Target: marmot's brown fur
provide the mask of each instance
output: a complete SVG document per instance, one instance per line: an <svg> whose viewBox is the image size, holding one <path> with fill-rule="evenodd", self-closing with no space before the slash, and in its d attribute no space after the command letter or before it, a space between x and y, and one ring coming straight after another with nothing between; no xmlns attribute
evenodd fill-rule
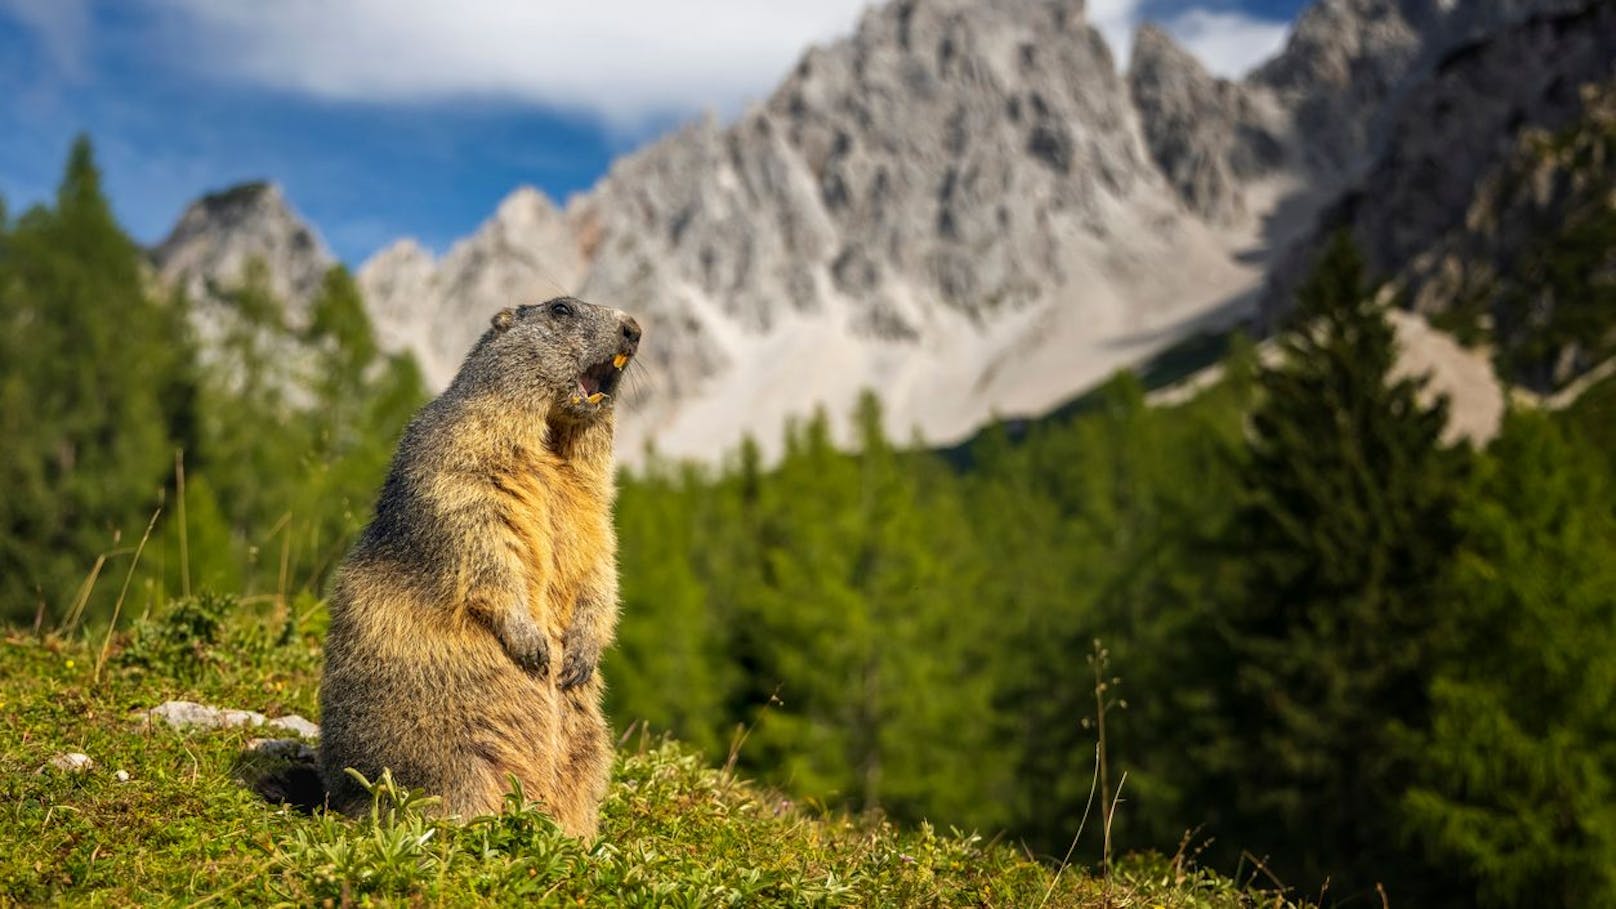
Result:
<svg viewBox="0 0 1616 909"><path fill-rule="evenodd" d="M513 775L525 796L543 807L569 835L593 837L612 757L596 664L614 634L618 593L613 524L613 398L641 334L637 322L624 314L566 297L500 312L468 357L450 387L415 418L405 432L371 521L343 565L330 600L331 620L320 699L322 713L321 770L333 807L353 811L369 804L364 792L344 771L351 766L374 780L386 767L401 784L441 797L441 812L462 817L500 811Z"/></svg>

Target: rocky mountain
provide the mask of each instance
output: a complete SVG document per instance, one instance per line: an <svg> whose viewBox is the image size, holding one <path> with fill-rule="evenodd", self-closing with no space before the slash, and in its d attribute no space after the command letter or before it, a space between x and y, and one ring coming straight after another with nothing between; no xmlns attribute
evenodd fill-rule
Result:
<svg viewBox="0 0 1616 909"><path fill-rule="evenodd" d="M1144 138L1154 159L1184 204L1194 213L1214 223L1234 223L1251 214L1246 198L1248 184L1268 175L1299 171L1298 149L1288 130L1287 116L1275 92L1261 85L1237 83L1212 77L1196 58L1180 47L1159 27L1146 23L1135 36L1128 74L1129 91L1139 112Z"/></svg>
<svg viewBox="0 0 1616 909"><path fill-rule="evenodd" d="M1186 334L1250 317L1272 264L1271 296L1308 257L1320 211L1358 225L1376 243L1403 243L1404 209L1433 194L1462 218L1462 183L1480 171L1466 162L1508 145L1520 122L1509 112L1589 75L1604 46L1591 20L1535 39L1505 37L1598 0L1320 0L1300 17L1283 51L1239 83L1215 78L1158 27L1141 28L1125 76L1076 0L899 0L868 10L852 36L808 52L772 95L728 125L703 118L618 161L596 187L559 207L531 188L517 189L477 231L437 257L408 239L377 253L357 274L384 343L416 353L430 382L443 386L495 310L565 292L635 312L647 326L647 344L624 405L621 453L633 460L648 442L667 454L713 459L750 433L768 452L780 443L782 425L821 406L840 419L866 386L882 394L891 433L948 443L995 415L1037 414ZM327 257L310 232L290 230L270 211L284 204L273 190L257 186L198 202L157 256L165 276L204 285L222 280L244 250L258 250L294 300ZM1444 135L1462 136L1457 165L1427 181L1425 169L1441 166ZM1498 41L1525 41L1520 52L1478 49Z"/></svg>
<svg viewBox="0 0 1616 909"><path fill-rule="evenodd" d="M810 52L770 97L728 127L703 119L619 162L595 189L528 222L524 261L510 255L507 210L534 194L519 192L489 223L432 266L407 244L388 249L361 269L361 283L377 314L418 313L396 324L429 323L445 349L427 356L429 378L442 383L468 340L497 306L566 289L637 312L648 325L647 363L625 424L625 452L650 439L672 454L710 457L752 432L767 449L778 444L783 421L822 405L844 414L865 386L883 394L892 432L940 441L958 438L997 412L1037 412L1175 338L1185 326L1238 311L1261 270L1240 255L1257 243L1255 217L1228 217L1215 226L1187 209L1151 158L1130 93L1103 41L1074 2L926 0L873 8L850 38Z"/></svg>
<svg viewBox="0 0 1616 909"><path fill-rule="evenodd" d="M208 326L227 315L226 292L242 285L252 264L261 263L271 292L287 305L288 322L296 327L306 320L308 305L318 290L326 270L336 261L317 234L288 203L278 185L257 181L206 195L186 208L170 233L150 254L160 280L169 286L183 289L195 306L206 339Z"/></svg>
<svg viewBox="0 0 1616 909"><path fill-rule="evenodd" d="M1434 316L1477 304L1479 294L1499 327L1523 329L1527 320L1497 297L1501 278L1539 239L1553 237L1570 222L1573 208L1591 202L1596 209L1616 207L1609 195L1610 153L1599 151L1608 134L1610 97L1616 90L1616 4L1594 1L1574 10L1545 12L1454 47L1433 66L1430 76L1408 90L1388 112L1389 137L1360 183L1325 211L1316 228L1276 268L1265 305L1271 316L1284 310L1288 290L1330 233L1344 228L1352 233L1372 271L1408 295L1414 308ZM1589 145L1581 170L1553 154L1547 137L1586 122L1590 131L1572 133L1569 142ZM1563 370L1548 385L1571 377Z"/></svg>
<svg viewBox="0 0 1616 909"><path fill-rule="evenodd" d="M495 214L475 235L454 245L440 262L413 240L394 243L367 262L358 273L381 342L387 347L412 350L435 386L445 386L467 351L487 327L488 318L502 306L570 292L582 273L582 253L566 219L541 192L523 187L505 198ZM491 307L491 301L506 301Z"/></svg>

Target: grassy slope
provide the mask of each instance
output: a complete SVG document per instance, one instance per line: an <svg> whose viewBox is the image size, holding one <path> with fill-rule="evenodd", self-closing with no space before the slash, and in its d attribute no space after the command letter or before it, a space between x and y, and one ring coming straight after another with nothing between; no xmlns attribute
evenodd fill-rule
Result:
<svg viewBox="0 0 1616 909"><path fill-rule="evenodd" d="M709 767L674 743L644 740L622 752L604 813L602 838L592 845L564 839L535 811L515 810L463 826L427 821L405 795L383 787L371 818L311 817L261 800L239 782L248 730L179 731L145 726L133 712L172 699L315 717L319 629L293 631L233 620L215 628L207 616L185 619L153 624L115 641L100 681L95 682L96 643L12 632L0 639L0 903L146 904L355 902L453 904L519 900L547 905L1039 905L1054 880L1049 906L1225 907L1253 905L1260 899L1206 873L1177 870L1161 859L1126 862L1109 883L1071 869L1058 876L1009 847L927 829L900 831L881 821L815 812ZM87 752L98 764L84 773L41 769L55 754Z"/></svg>

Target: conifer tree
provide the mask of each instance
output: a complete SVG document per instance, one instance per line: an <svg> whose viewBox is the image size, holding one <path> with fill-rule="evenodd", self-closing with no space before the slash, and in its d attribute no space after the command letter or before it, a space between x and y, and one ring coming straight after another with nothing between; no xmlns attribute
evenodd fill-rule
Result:
<svg viewBox="0 0 1616 909"><path fill-rule="evenodd" d="M1196 750L1203 776L1198 794L1219 839L1271 857L1269 867L1290 883L1311 891L1328 878L1338 898L1371 894L1377 881L1401 885L1418 879L1404 864L1391 819L1408 777L1393 757L1393 729L1421 723L1428 712L1427 673L1444 642L1445 612L1433 594L1456 543L1453 509L1460 456L1441 445L1447 406L1421 404L1421 380L1391 378L1396 351L1393 330L1365 286L1361 260L1342 235L1331 244L1298 295L1295 326L1283 339L1283 363L1259 374L1259 404L1251 418L1241 506L1228 540L1228 555L1242 562L1238 593L1211 618L1221 645L1210 653L1203 682L1215 695L1222 733Z"/></svg>
<svg viewBox="0 0 1616 909"><path fill-rule="evenodd" d="M855 728L861 727L859 769L867 805L879 805L901 818L948 817L963 825L995 826L1006 820L999 803L986 802L979 794L989 788L996 769L1004 765L991 730L992 673L980 645L994 621L967 592L977 585L968 553L971 542L952 479L926 452L900 453L885 436L880 402L873 392L864 391L855 410L858 478L857 527L851 583L866 605L873 639L855 679Z"/></svg>
<svg viewBox="0 0 1616 909"><path fill-rule="evenodd" d="M1408 736L1415 784L1401 804L1408 829L1433 866L1458 867L1466 876L1471 889L1455 888L1444 902L1453 905L1572 907L1616 905L1616 661L1616 514L1612 510L1613 485L1599 451L1541 414L1512 414L1481 464L1478 483L1460 513L1466 539L1452 564L1443 599L1462 611L1458 646L1430 683L1434 713L1429 726Z"/></svg>
<svg viewBox="0 0 1616 909"><path fill-rule="evenodd" d="M408 420L427 399L423 380L411 355L384 353L378 344L356 283L343 265L330 267L311 306L310 323L302 342L314 349L313 371L303 382L313 403L302 410L314 445L295 463L302 469L290 472L295 482L288 500L301 517L310 541L303 557L316 584L369 519L376 491L385 477L394 450Z"/></svg>
<svg viewBox="0 0 1616 909"><path fill-rule="evenodd" d="M170 473L173 440L191 422L188 414L168 412L164 407L186 407L189 396L181 390L185 349L178 315L149 296L138 249L118 226L105 197L88 138L80 137L73 145L53 208L33 208L6 234L0 266L0 297L11 347L0 364L0 399L5 441L0 453L0 595L10 616L32 614L37 603L56 615L64 611L97 554L111 550L115 534L137 538L161 497Z"/></svg>
<svg viewBox="0 0 1616 909"><path fill-rule="evenodd" d="M380 350L355 281L343 266L330 268L310 305L306 327L290 326L285 302L274 296L263 261L249 261L240 286L223 290L217 319L220 329L203 372L207 378L200 396L202 422L197 445L187 453L191 485L202 510L189 518L193 549L208 558L207 573L194 579L208 586L226 582L245 593L293 594L300 590L317 591L366 520L405 422L426 399L424 384L412 358ZM172 548L172 528L164 544Z"/></svg>
<svg viewBox="0 0 1616 909"><path fill-rule="evenodd" d="M648 466L623 482L616 513L621 542L619 559L623 607L616 645L608 654L607 677L611 678L611 714L619 725L643 721L654 731L666 731L718 758L727 744L725 714L729 676L717 610L701 572L706 566L703 551L709 546L724 549L725 523L712 519L712 508L722 508L722 490L706 488L707 478L693 468L680 471L653 456Z"/></svg>
<svg viewBox="0 0 1616 909"><path fill-rule="evenodd" d="M942 816L965 824L996 817L1001 806L976 797L981 766L1003 767L984 756L991 727L989 679L969 648L988 619L969 598L961 572L968 540L961 510L939 475L909 461L884 438L877 399L866 394L857 415L859 453L852 456L837 451L822 413L791 434L778 471L741 481L754 486L756 534L763 557L755 586L741 592L739 625L750 632L741 653L756 727L742 759L799 790L859 808L883 808L903 817Z"/></svg>
<svg viewBox="0 0 1616 909"><path fill-rule="evenodd" d="M759 483L757 508L762 539L762 585L750 593L743 621L756 627L753 673L759 700L753 704L757 728L747 747L750 760L782 777L794 779L803 791L858 804L866 795L857 771L867 750L854 714L862 705L853 692L873 637L865 604L851 582L857 534L857 465L833 447L827 416L820 410L803 426L788 429L784 458L772 476Z"/></svg>

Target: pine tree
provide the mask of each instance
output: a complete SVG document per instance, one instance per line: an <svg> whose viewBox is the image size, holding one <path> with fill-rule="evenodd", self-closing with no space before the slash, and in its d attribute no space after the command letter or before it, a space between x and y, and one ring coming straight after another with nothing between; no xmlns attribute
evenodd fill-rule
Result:
<svg viewBox="0 0 1616 909"><path fill-rule="evenodd" d="M1443 643L1447 617L1433 593L1457 541L1453 513L1460 454L1441 447L1446 404L1421 405L1419 379L1390 379L1396 351L1393 329L1366 291L1360 258L1344 236L1335 239L1299 293L1295 328L1283 338L1283 364L1259 374L1259 405L1251 418L1241 506L1228 541L1227 557L1243 563L1237 596L1209 618L1220 645L1209 653L1203 682L1214 694L1222 733L1195 750L1203 774L1197 793L1219 840L1272 856L1268 866L1289 883L1311 890L1328 878L1337 899L1372 894L1376 881L1386 881L1395 902L1417 878L1403 863L1391 822L1408 777L1393 757L1393 730L1421 724L1429 709L1426 676Z"/></svg>
<svg viewBox="0 0 1616 909"><path fill-rule="evenodd" d="M758 508L764 544L762 586L751 594L743 620L758 628L755 673L762 700L755 703L757 727L748 747L749 762L796 781L801 791L855 805L863 804L868 793L864 779L870 753L869 704L859 690L875 636L867 604L852 580L860 531L859 487L857 463L835 449L823 410L801 427L788 429L785 457L773 475L760 483Z"/></svg>
<svg viewBox="0 0 1616 909"><path fill-rule="evenodd" d="M611 714L619 725L642 722L655 731L666 731L722 760L729 725L725 713L730 677L723 648L724 636L708 585L700 573L708 566L703 553L710 547L725 551L726 525L712 516L723 490L710 489L704 473L688 466L683 472L653 456L643 470L623 478L616 508L622 581L622 615L615 648L607 655Z"/></svg>
<svg viewBox="0 0 1616 909"><path fill-rule="evenodd" d="M366 520L405 423L426 399L424 384L412 358L380 350L355 281L343 266L330 268L310 306L307 326L290 326L285 303L274 295L264 263L251 261L239 286L224 289L216 318L220 328L203 371L198 442L187 453L189 480L201 510L189 516L191 548L205 563L206 574L193 579L205 584L228 583L244 593L272 593L279 602L299 591L317 592ZM162 544L173 551L177 530L170 527ZM170 559L169 589L178 589Z"/></svg>
<svg viewBox="0 0 1616 909"><path fill-rule="evenodd" d="M1001 803L981 799L981 776L1004 767L988 758L991 730L990 680L978 650L989 617L971 599L963 567L970 540L958 500L949 490L954 477L922 456L898 453L883 435L878 401L866 394L857 417L859 452L850 456L835 449L823 413L788 434L785 459L773 473L759 474L755 457L744 458L734 486L743 505L738 525L746 528L758 568L743 585L715 584L719 603L734 597L731 645L745 702L743 720L756 726L741 755L743 763L810 795L861 809L881 808L903 818L939 817L960 823L999 823Z"/></svg>
<svg viewBox="0 0 1616 909"><path fill-rule="evenodd" d="M1003 763L992 731L992 675L982 644L994 620L969 593L976 585L974 566L967 554L972 542L953 477L925 451L899 452L885 437L880 401L868 390L861 395L854 415L858 453L858 527L851 582L867 608L874 639L855 678L855 728L860 728L858 764L866 805L879 805L900 818L940 817L962 825L994 826L1006 820L1001 804L982 799Z"/></svg>
<svg viewBox="0 0 1616 909"><path fill-rule="evenodd" d="M329 269L310 308L310 324L301 341L314 350L312 373L302 381L313 403L300 411L313 445L288 472L295 483L288 492L288 504L300 518L310 543L304 548L305 575L318 590L323 576L370 518L371 507L408 420L427 398L421 374L409 354L386 354L380 349L356 283L344 266Z"/></svg>
<svg viewBox="0 0 1616 909"><path fill-rule="evenodd" d="M1460 512L1465 541L1452 565L1443 599L1462 611L1459 645L1430 682L1434 714L1428 727L1412 731L1405 749L1413 757L1415 785L1401 803L1408 829L1432 865L1462 868L1474 889L1452 892L1451 905L1574 907L1616 905L1616 661L1616 514L1612 510L1613 483L1602 462L1602 453L1539 414L1514 414L1482 463L1474 493Z"/></svg>
<svg viewBox="0 0 1616 909"><path fill-rule="evenodd" d="M98 553L112 550L115 535L132 545L163 495L170 473L173 444L191 426L184 360L180 315L148 295L138 247L120 230L105 198L89 141L81 136L74 144L52 209L31 209L10 229L0 254L0 305L11 347L0 364L0 400L5 441L0 453L0 595L11 617L32 614L37 603L59 616Z"/></svg>

